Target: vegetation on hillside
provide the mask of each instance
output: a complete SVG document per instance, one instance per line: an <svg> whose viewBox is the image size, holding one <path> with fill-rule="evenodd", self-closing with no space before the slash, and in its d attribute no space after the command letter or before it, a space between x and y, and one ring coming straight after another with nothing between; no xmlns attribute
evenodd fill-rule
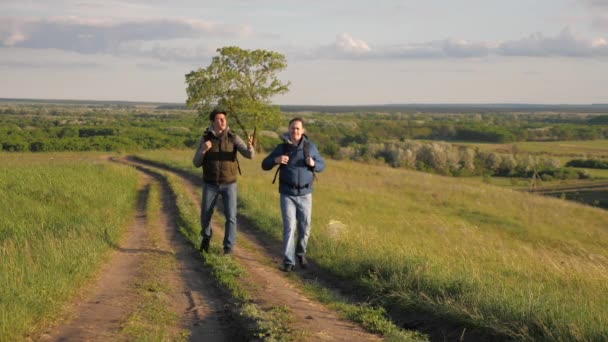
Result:
<svg viewBox="0 0 608 342"><path fill-rule="evenodd" d="M313 227L309 255L320 266L354 285L359 293L376 305L381 305L397 319L408 313L427 318L426 324L435 327L439 324L467 327L466 333L522 340L602 340L608 338L606 298L596 295L608 291L608 216L605 211L558 200L499 188L470 181L378 166L363 166L359 163L328 161L328 166L315 185ZM242 162L243 174L239 184L240 212L248 217L257 228L280 241L281 229L277 189L271 184L272 174L261 171L258 160ZM190 152L155 152L145 153L147 158L174 165L198 174L189 164Z"/></svg>

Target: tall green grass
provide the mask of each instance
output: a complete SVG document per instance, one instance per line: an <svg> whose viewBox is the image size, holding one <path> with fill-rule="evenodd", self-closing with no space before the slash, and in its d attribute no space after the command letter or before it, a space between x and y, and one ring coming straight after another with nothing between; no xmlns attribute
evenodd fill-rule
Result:
<svg viewBox="0 0 608 342"><path fill-rule="evenodd" d="M0 340L20 340L27 334L46 324L61 308L64 303L91 275L99 265L107 251L113 246L131 218L135 202L137 175L133 170L96 160L92 154L0 154L0 253Z"/></svg>
<svg viewBox="0 0 608 342"><path fill-rule="evenodd" d="M308 255L323 267L361 287L373 301L392 309L429 314L439 319L484 328L519 339L598 340L608 339L608 296L599 295L608 292L608 212L560 200L514 191L480 183L404 170L346 162L328 161L327 170L320 174L313 197L313 228ZM279 238L281 226L276 185L271 185L273 173L261 171L259 157L252 161L240 161L243 174L239 182L240 213L252 218L258 227ZM191 151L147 153L146 157L197 172L190 167Z"/></svg>

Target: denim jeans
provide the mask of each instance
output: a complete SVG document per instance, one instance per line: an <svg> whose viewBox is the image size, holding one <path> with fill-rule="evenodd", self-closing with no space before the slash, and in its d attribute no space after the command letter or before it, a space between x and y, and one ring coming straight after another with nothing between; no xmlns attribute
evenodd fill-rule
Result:
<svg viewBox="0 0 608 342"><path fill-rule="evenodd" d="M237 219L237 183L223 184L216 184L204 182L203 189L203 195L201 209L201 235L205 238L211 238L212 232L210 223L218 197L221 195L223 202L223 209L226 220L225 225L225 231L223 245L225 249L232 249L236 241Z"/></svg>
<svg viewBox="0 0 608 342"><path fill-rule="evenodd" d="M295 255L305 255L310 234L311 226L312 194L296 196L280 194L280 202L283 224L283 241L284 263L287 264L295 265ZM297 228L297 242L295 239L295 234Z"/></svg>

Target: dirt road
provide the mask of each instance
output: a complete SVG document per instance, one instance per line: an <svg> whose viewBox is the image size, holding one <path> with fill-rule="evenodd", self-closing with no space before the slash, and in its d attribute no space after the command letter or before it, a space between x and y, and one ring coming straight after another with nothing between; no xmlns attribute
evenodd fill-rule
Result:
<svg viewBox="0 0 608 342"><path fill-rule="evenodd" d="M191 341L237 341L252 338L242 334L243 329L234 321L228 309L231 299L226 297L226 293L218 288L198 253L178 231L176 223L175 207L167 185L152 165L145 165L136 161L123 159L119 161L137 168L142 173L136 213L131 225L96 278L77 302L71 305L65 318L37 339L45 341L70 341L74 340L101 341L131 339L123 332L126 322L143 300L135 285L144 277L140 271L148 256L159 254L173 255L178 264L166 280L171 290L170 295L171 311L178 315L178 325L172 329L175 340L184 335ZM303 341L372 341L381 340L378 336L364 331L357 325L342 319L333 311L308 297L291 277L278 269L280 248L262 240L247 224L244 219L239 222L238 243L231 256L247 271L239 280L251 295L251 301L263 309L275 307L285 308L292 319L288 322L292 339ZM160 184L162 204L159 213L161 224L153 225L148 222L146 210L150 185L155 182ZM191 199L200 205L196 189L200 186L196 179L180 176L187 188ZM220 243L223 238L223 228L213 221L214 243ZM150 231L161 232L156 242L151 242Z"/></svg>

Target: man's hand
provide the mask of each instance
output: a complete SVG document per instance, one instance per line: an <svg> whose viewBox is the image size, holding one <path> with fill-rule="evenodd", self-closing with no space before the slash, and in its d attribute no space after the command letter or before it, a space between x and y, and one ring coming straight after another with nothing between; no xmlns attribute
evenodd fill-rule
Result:
<svg viewBox="0 0 608 342"><path fill-rule="evenodd" d="M252 135L248 135L247 146L249 148L251 148L253 145L253 137Z"/></svg>
<svg viewBox="0 0 608 342"><path fill-rule="evenodd" d="M315 161L312 157L308 157L306 161L306 163L310 168L311 166L311 168L315 166Z"/></svg>
<svg viewBox="0 0 608 342"><path fill-rule="evenodd" d="M289 160L289 156L283 155L275 158L275 163L280 164L287 164Z"/></svg>
<svg viewBox="0 0 608 342"><path fill-rule="evenodd" d="M212 148L212 142L209 140L207 140L204 145L203 149L201 151L202 154L204 154Z"/></svg>

